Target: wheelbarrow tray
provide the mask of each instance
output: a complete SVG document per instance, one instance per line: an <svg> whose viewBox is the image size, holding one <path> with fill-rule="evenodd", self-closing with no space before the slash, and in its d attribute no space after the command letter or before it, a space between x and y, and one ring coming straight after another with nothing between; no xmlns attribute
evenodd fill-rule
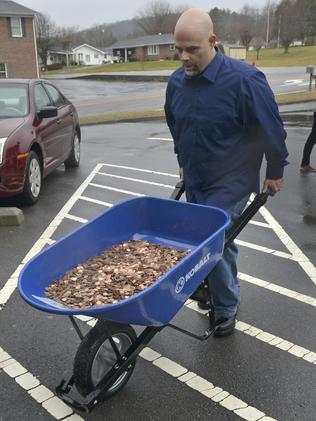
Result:
<svg viewBox="0 0 316 421"><path fill-rule="evenodd" d="M19 277L19 289L22 296L33 307L46 312L71 316L79 314L122 323L146 326L160 326L168 323L202 282L221 258L223 252L225 231L230 222L230 217L226 212L218 208L153 197L141 197L120 202L47 248L31 259L24 267ZM145 290L116 303L86 308L69 308L45 295L45 288L56 280L61 279L67 271L95 256L114 245L129 240L145 240L165 246L192 250L188 255Z"/></svg>

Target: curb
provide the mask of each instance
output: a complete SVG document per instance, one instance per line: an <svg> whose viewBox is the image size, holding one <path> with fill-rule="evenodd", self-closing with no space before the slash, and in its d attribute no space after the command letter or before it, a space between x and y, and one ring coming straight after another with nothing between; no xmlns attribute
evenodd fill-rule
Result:
<svg viewBox="0 0 316 421"><path fill-rule="evenodd" d="M80 123L80 126L104 125L106 124L125 123L147 122L152 121L158 121L165 120L165 116L151 116L145 117L147 116L143 117L127 118L119 119L107 120L103 121Z"/></svg>
<svg viewBox="0 0 316 421"><path fill-rule="evenodd" d="M24 220L24 216L22 210L15 207L5 207L1 208L0 206L0 226L12 226L21 225Z"/></svg>

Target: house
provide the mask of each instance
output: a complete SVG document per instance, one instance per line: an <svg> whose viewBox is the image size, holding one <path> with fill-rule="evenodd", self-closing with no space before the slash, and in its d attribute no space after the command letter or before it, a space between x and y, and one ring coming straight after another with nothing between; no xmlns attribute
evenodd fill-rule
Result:
<svg viewBox="0 0 316 421"><path fill-rule="evenodd" d="M108 49L99 49L87 44L83 44L70 50L52 49L48 51L47 64L49 65L58 63L66 65L71 65L75 63L79 64L88 65L99 65L105 63L113 63L113 59L112 50Z"/></svg>
<svg viewBox="0 0 316 421"><path fill-rule="evenodd" d="M13 1L5 0L0 0L0 78L39 78L38 70L37 51L34 20L36 12Z"/></svg>
<svg viewBox="0 0 316 421"><path fill-rule="evenodd" d="M92 46L87 44L84 44L79 46L72 49L73 56L73 60L79 64L90 65L98 65L102 64L105 60L105 56L104 51L103 51Z"/></svg>
<svg viewBox="0 0 316 421"><path fill-rule="evenodd" d="M70 51L67 51L59 49L50 49L52 50L48 50L47 59L47 65L56 64L61 64L68 65L75 60L73 60L73 52L69 50Z"/></svg>
<svg viewBox="0 0 316 421"><path fill-rule="evenodd" d="M175 50L174 40L174 36L171 32L166 34L148 35L132 39L122 40L115 43L109 47L112 49L114 57L121 57L125 61L131 61L168 60L176 58L177 54Z"/></svg>

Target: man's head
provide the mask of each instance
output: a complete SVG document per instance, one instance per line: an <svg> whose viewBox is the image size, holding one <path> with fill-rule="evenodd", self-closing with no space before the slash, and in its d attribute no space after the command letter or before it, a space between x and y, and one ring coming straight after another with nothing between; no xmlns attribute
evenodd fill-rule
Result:
<svg viewBox="0 0 316 421"><path fill-rule="evenodd" d="M213 24L211 18L207 13L195 8L191 8L184 12L180 17L175 27L175 47L184 66L185 72L188 76L195 76L199 74L204 70L214 57L215 53L214 45L216 41L216 37L213 33Z"/></svg>

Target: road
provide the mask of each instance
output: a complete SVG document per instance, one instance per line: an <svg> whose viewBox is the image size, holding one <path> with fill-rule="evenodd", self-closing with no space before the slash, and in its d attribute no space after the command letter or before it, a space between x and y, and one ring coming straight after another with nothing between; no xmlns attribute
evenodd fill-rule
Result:
<svg viewBox="0 0 316 421"><path fill-rule="evenodd" d="M238 239L240 247L239 268L241 280L242 303L238 315L237 329L232 336L222 339L211 338L203 343L166 329L151 341L145 353L139 358L132 378L120 394L101 405L88 415L74 416L71 410L56 399L53 393L65 370L71 369L74 357L79 341L67 318L39 312L23 302L14 286L18 272L30 256L120 200L139 194L169 197L177 178L177 165L166 124L156 122L83 127L82 163L79 169L66 171L61 166L45 180L42 197L36 206L24 209L25 221L21 227L2 227L0 247L0 301L3 305L0 311L0 421L28 420L33 421L64 419L68 421L100 421L106 419L110 421L210 420L315 421L316 365L316 268L315 232L316 228L316 176L299 174L300 155L307 133L306 129L292 127L288 129L288 143L291 164L286 168L286 183L284 192L269 200L267 205L242 232ZM177 315L174 322L197 333L201 333L207 325L207 318L198 312L196 306L188 303ZM86 322L80 322L82 329L88 330Z"/></svg>
<svg viewBox="0 0 316 421"><path fill-rule="evenodd" d="M148 109L162 109L164 104L166 83L162 82L124 82L102 81L95 81L71 79L61 79L57 78L52 81L76 105L80 116L94 115L117 112L130 111L140 111ZM309 80L309 76L305 72L305 67L288 68L267 68L261 69L266 75L269 82L275 94L295 92L308 90ZM312 109L313 105L310 102L307 109ZM166 74L171 72L155 72L158 73Z"/></svg>

